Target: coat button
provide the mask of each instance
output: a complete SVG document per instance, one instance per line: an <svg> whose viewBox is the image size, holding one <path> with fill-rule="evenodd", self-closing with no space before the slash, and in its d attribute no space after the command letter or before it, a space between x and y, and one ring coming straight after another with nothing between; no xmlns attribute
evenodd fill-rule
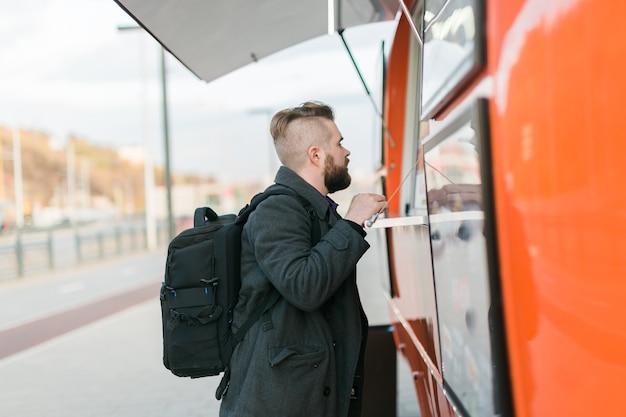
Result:
<svg viewBox="0 0 626 417"><path fill-rule="evenodd" d="M324 392L323 390L323 395L325 396L329 396L331 391L330 387L325 387Z"/></svg>

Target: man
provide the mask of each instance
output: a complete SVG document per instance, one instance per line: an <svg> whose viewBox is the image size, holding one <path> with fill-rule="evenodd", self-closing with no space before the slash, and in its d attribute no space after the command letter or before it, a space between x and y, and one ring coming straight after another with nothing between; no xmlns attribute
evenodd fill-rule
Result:
<svg viewBox="0 0 626 417"><path fill-rule="evenodd" d="M321 103L307 102L297 107L280 111L273 117L270 129L281 164L274 181L292 189L309 202L315 211L315 219L311 217L301 202L292 196L276 195L264 200L250 216L242 235L242 285L239 301L234 312L234 332L275 288L281 296L261 320L253 325L232 355L230 385L222 400L220 416L255 417L339 417L360 415L363 380L363 357L367 332L367 320L363 312L356 285L356 263L370 246L365 240L364 222L385 206L385 196L374 194L359 194L354 196L343 220L334 210L336 206L326 195L347 188L351 181L347 166L350 153L342 144L342 136L334 122L333 109ZM315 244L312 240L313 222L320 222L321 240Z"/></svg>

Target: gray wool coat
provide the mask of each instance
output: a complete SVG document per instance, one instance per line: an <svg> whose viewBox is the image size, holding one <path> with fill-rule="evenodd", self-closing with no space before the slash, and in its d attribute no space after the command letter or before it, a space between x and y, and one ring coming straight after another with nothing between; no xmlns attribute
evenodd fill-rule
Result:
<svg viewBox="0 0 626 417"><path fill-rule="evenodd" d="M280 195L270 197L261 203L251 215L243 230L242 239L242 285L239 301L234 312L233 326L235 331L275 286L281 296L268 313L251 328L232 354L230 385L222 400L220 417L340 417L360 415L363 353L367 332L367 320L362 308L356 284L356 264L369 247L361 228L333 214L325 197L291 170L281 166L274 182L290 187L312 204L318 218L312 220L300 201L290 196ZM312 221L321 221L321 241L313 246L311 240ZM356 400L352 390L356 386Z"/></svg>

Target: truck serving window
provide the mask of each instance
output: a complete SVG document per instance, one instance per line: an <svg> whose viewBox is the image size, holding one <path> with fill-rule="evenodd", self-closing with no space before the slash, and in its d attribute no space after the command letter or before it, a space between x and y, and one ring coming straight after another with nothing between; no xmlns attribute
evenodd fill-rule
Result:
<svg viewBox="0 0 626 417"><path fill-rule="evenodd" d="M495 239L488 226L493 220L491 209L490 162L484 155L488 145L487 106L485 101L478 101L461 115L442 124L437 132L426 138L424 142L426 180L432 256L444 387L453 401L470 416L493 416L499 414L496 396L502 333L492 324L501 320L499 310L493 308L494 300L499 300L498 279L494 264L495 251L491 249Z"/></svg>

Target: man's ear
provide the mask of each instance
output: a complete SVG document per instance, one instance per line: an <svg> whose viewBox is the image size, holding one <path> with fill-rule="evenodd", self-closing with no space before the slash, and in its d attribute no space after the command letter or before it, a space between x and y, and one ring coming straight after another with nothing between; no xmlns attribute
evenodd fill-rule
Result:
<svg viewBox="0 0 626 417"><path fill-rule="evenodd" d="M314 166L319 166L323 164L324 160L325 154L322 148L318 146L311 146L308 150L308 157L312 164L316 165Z"/></svg>

